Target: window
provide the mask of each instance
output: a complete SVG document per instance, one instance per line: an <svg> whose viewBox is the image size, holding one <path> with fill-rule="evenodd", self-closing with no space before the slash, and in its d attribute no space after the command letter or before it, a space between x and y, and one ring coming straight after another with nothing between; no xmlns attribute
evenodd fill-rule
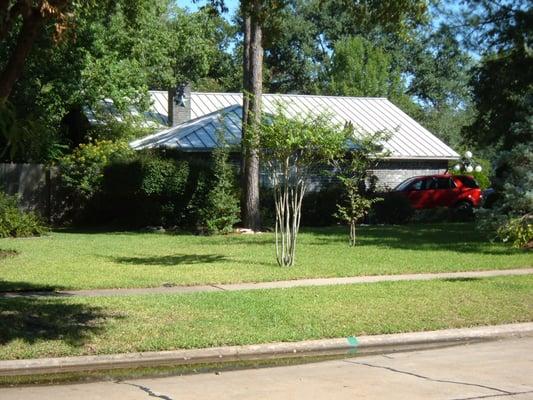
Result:
<svg viewBox="0 0 533 400"><path fill-rule="evenodd" d="M408 190L424 190L426 186L426 180L424 179L419 179L414 182L409 186Z"/></svg>
<svg viewBox="0 0 533 400"><path fill-rule="evenodd" d="M410 190L410 187L411 183L417 178L411 178L399 184L395 189L395 191L401 191Z"/></svg>
<svg viewBox="0 0 533 400"><path fill-rule="evenodd" d="M461 181L463 185L469 188L479 188L479 186L477 182L473 178L466 176L457 176L457 178Z"/></svg>
<svg viewBox="0 0 533 400"><path fill-rule="evenodd" d="M455 187L455 185L451 178L447 177L439 177L438 179L437 177L436 188L439 189L450 189Z"/></svg>

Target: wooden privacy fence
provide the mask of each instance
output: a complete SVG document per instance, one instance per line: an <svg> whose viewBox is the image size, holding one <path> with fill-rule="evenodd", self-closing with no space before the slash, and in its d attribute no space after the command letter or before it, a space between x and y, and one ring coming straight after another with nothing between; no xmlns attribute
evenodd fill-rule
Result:
<svg viewBox="0 0 533 400"><path fill-rule="evenodd" d="M42 164L24 164L0 163L0 187L6 194L19 196L21 208L28 210L36 211L49 221L52 217L53 179L56 171Z"/></svg>

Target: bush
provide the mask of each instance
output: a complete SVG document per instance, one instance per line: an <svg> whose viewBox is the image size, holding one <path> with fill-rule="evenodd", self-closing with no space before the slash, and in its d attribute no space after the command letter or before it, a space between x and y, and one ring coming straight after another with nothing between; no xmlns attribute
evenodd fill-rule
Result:
<svg viewBox="0 0 533 400"><path fill-rule="evenodd" d="M533 241L533 214L527 214L520 217L510 219L500 226L497 231L498 236L505 242L509 242L516 247L526 247L530 248Z"/></svg>
<svg viewBox="0 0 533 400"><path fill-rule="evenodd" d="M410 221L413 216L414 211L410 204L409 200L404 196L399 193L390 192L379 196L383 198L383 200L374 204L369 218L373 223L396 224L404 224Z"/></svg>
<svg viewBox="0 0 533 400"><path fill-rule="evenodd" d="M21 211L18 207L18 203L16 197L0 192L0 238L11 237L24 237L41 235L47 232L48 230L44 225L39 217L34 213Z"/></svg>
<svg viewBox="0 0 533 400"><path fill-rule="evenodd" d="M82 144L70 154L60 159L58 163L61 175L60 182L60 189L73 209L71 218L76 219L80 218L86 208L99 192L101 192L104 170L105 167L114 161L127 158L133 154L133 150L124 142L114 142L104 140L86 144Z"/></svg>
<svg viewBox="0 0 533 400"><path fill-rule="evenodd" d="M489 209L481 209L476 212L479 229L490 234L494 234L495 238L511 243L516 247L529 246L531 241L533 202L533 152L529 144L518 144L512 150L500 152L495 164L493 180L496 194Z"/></svg>
<svg viewBox="0 0 533 400"><path fill-rule="evenodd" d="M315 227L326 226L330 226L338 222L335 216L337 209L337 205L342 197L342 188L338 185L329 185L329 186L318 191L308 192L302 202L302 226L311 226Z"/></svg>
<svg viewBox="0 0 533 400"><path fill-rule="evenodd" d="M213 163L212 167L213 183L207 195L205 204L199 211L201 229L210 234L226 234L233 231L233 227L239 220L240 209L235 182L235 175L229 160L229 150L225 145L223 137L219 137L219 142L220 146L213 151Z"/></svg>
<svg viewBox="0 0 533 400"><path fill-rule="evenodd" d="M102 213L103 222L111 222L129 226L161 225L168 226L179 224L183 216L182 212L186 205L184 199L189 177L189 164L185 161L174 160L162 158L156 156L140 155L135 159L127 161L118 161L105 168L103 176Z"/></svg>

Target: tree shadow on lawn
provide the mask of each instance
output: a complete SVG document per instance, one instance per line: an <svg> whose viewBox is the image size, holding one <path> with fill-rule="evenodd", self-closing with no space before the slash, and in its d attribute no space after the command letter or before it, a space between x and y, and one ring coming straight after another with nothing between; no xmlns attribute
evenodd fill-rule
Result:
<svg viewBox="0 0 533 400"><path fill-rule="evenodd" d="M487 237L481 232L475 229L472 224L458 223L448 223L450 224L426 225L376 226L365 226L358 229L358 241L360 245L368 245L383 248L428 251L445 251L478 254L501 255L523 254L525 250L517 249L505 245L491 246ZM334 229L328 229L315 233L312 244L319 245L325 245L335 242L347 242L347 228L338 227Z"/></svg>
<svg viewBox="0 0 533 400"><path fill-rule="evenodd" d="M227 263L232 261L232 260L223 255L209 254L200 255L188 254L175 254L177 255L158 256L136 257L110 257L115 262L123 264L140 265L176 266L183 265L203 264L218 263Z"/></svg>
<svg viewBox="0 0 533 400"><path fill-rule="evenodd" d="M59 286L52 286L44 284L41 285L33 283L27 282L9 281L5 281L0 279L0 300L3 296L3 292L20 292L24 293L29 292L48 292L52 293L59 290L65 289L65 287Z"/></svg>
<svg viewBox="0 0 533 400"><path fill-rule="evenodd" d="M15 298L0 298L0 344L4 345L18 339L30 344L42 340L60 340L75 346L81 346L88 335L100 332L103 328L103 323L107 317L102 308L98 307L75 303L69 304L60 299L19 297Z"/></svg>

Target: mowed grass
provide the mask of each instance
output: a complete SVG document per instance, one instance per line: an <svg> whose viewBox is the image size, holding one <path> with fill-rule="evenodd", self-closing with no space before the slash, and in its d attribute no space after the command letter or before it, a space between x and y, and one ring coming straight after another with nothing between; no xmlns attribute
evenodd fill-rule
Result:
<svg viewBox="0 0 533 400"><path fill-rule="evenodd" d="M5 298L0 300L0 359L8 359L160 350L246 344L379 334L529 321L533 320L533 275L526 276L410 282L390 282L341 286L300 288L236 292L216 292L185 295L147 295L131 297Z"/></svg>
<svg viewBox="0 0 533 400"><path fill-rule="evenodd" d="M166 284L183 285L270 281L304 278L433 272L443 272L516 268L533 266L533 253L512 248L507 244L489 242L470 224L443 224L376 227L361 227L358 231L360 244L353 249L347 245L347 230L342 227L303 230L299 237L295 267L282 269L275 263L273 234L220 236L216 237L129 232L75 232L59 231L43 237L22 239L0 239L0 249L16 250L18 254L0 258L0 290L37 289L45 288L54 289L64 288L75 289L100 288L154 287Z"/></svg>

